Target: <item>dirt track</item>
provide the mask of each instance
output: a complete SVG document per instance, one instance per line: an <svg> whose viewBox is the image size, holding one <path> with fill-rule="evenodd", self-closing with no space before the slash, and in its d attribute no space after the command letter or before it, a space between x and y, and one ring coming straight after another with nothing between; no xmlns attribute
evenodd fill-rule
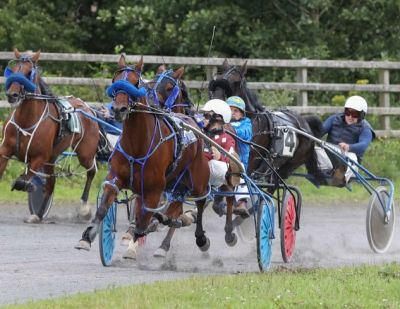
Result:
<svg viewBox="0 0 400 309"><path fill-rule="evenodd" d="M3 205L0 220L0 305L37 299L42 299L115 286L174 279L204 274L248 272L258 272L255 243L239 241L235 248L226 247L223 230L224 221L207 208L205 229L211 241L209 253L201 253L197 248L194 241L194 227L183 229L176 234L169 255L165 260L153 258L152 253L156 249L165 233L160 231L149 236L146 245L136 261L121 260L121 256L125 248L118 245L115 260L112 267L106 268L101 265L99 256L97 238L90 252L84 252L73 249L86 225L74 219L74 207L55 205L44 224L30 225L23 223L23 218L28 215L27 206L17 205ZM284 266L293 267L330 267L366 263L380 263L400 260L400 238L395 234L392 245L387 253L379 255L373 253L369 247L365 230L365 220L366 202L361 205L303 205L301 228L297 235L297 242L294 260L290 265L283 263L280 253L279 229L275 230L276 238L273 242L272 267ZM121 205L119 236L125 230L126 214ZM395 218L399 223L399 213Z"/></svg>

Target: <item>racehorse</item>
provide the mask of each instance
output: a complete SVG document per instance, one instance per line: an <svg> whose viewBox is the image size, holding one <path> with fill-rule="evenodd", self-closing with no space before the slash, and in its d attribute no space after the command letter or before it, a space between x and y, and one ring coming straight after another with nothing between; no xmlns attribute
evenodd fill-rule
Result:
<svg viewBox="0 0 400 309"><path fill-rule="evenodd" d="M8 161L13 155L26 164L25 174L19 176L13 185L13 189L25 191L32 191L36 189L31 179L35 175L40 177L47 178L42 206L38 213L31 215L27 222L39 222L42 218L44 209L54 189L56 178L54 172L54 167L57 157L70 146L76 153L80 164L86 168L86 182L81 199L83 203L79 212L83 218L91 218L90 207L87 203L90 186L97 170L95 157L99 138L99 128L96 122L73 110L80 109L91 114L90 108L82 100L73 97L63 98L64 108L59 103L59 99L52 94L49 88L40 76L38 62L40 55L40 50L30 55L21 54L16 48L14 52L16 60L11 60L5 70L7 99L13 110L9 118L5 123L3 129L3 140L0 146L0 178L3 174ZM67 119L75 120L75 125L72 129ZM68 112L64 106L68 106Z"/></svg>
<svg viewBox="0 0 400 309"><path fill-rule="evenodd" d="M304 164L310 174L314 175L318 180L320 176L317 163L316 155L314 149L314 142L303 136L290 133L286 136L286 140L282 140L281 132L275 128L280 125L287 125L295 127L315 136L320 138L322 131L322 122L318 117L314 116L301 117L299 114L289 110L282 110L275 112L266 111L258 101L257 95L247 87L245 76L247 72L247 61L240 67L232 65L225 59L222 66L221 74L216 75L214 79L209 83L209 92L210 98L218 98L224 100L228 97L233 95L240 96L245 102L247 116L251 118L253 127L253 137L252 142L256 145L262 146L263 148L253 146L250 153L249 162L247 173L255 178L266 176L275 182L277 175L272 171L271 167L276 170L281 178L285 179L289 177L295 169ZM288 145L292 151L288 156L283 156L274 149L279 139ZM268 191L273 192L274 188Z"/></svg>
<svg viewBox="0 0 400 309"><path fill-rule="evenodd" d="M176 112L178 111L187 113L186 104L188 96L187 90L181 79L185 69L182 67L174 71L165 69L165 66L160 66L157 72L158 73L149 84L151 88L151 95L147 98L153 105L159 105L164 108L169 105L169 110ZM237 240L236 235L232 233L233 231L232 216L233 210L234 196L227 196L227 212L225 230L225 240L227 244L231 246L235 245ZM176 228L171 227L168 232L160 247L155 252L153 256L164 257L170 248L170 243ZM234 191L234 187L229 180L228 182L219 189L224 192L230 192ZM231 163L228 173L233 172L237 166L233 163ZM188 210L187 215L190 216L194 213ZM229 125L228 129L233 130Z"/></svg>
<svg viewBox="0 0 400 309"><path fill-rule="evenodd" d="M132 68L126 64L125 57L121 55L112 85L107 89L107 94L113 98L113 107L115 119L123 121L123 132L109 161L109 170L103 188L103 195L94 219L84 232L76 248L88 250L98 231L100 224L118 193L123 188L132 190L138 196L135 211L135 225L133 229L133 237L124 256L128 258L136 258L137 240L153 230L152 218L161 223L173 227L187 226L193 223L182 212L182 202L187 194L198 198L196 202L198 210L197 224L195 234L197 246L203 251L208 250L210 243L203 230L202 217L206 197L208 193L209 170L207 161L203 155L203 141L199 139L193 139L188 144L183 141L185 136L179 126L179 121L184 121L195 127L195 122L188 117L183 115L173 119L164 111L146 101L146 91L144 87L138 88L141 79L140 74L143 63L143 58ZM158 207L163 192L169 192L172 197L164 215L160 213L164 206Z"/></svg>

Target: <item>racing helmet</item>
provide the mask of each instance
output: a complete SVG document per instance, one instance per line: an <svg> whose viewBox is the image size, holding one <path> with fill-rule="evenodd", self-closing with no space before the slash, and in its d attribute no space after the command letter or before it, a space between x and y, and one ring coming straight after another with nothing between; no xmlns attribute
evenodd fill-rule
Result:
<svg viewBox="0 0 400 309"><path fill-rule="evenodd" d="M228 98L226 102L227 102L229 106L238 108L239 109L244 113L245 113L245 103L243 99L241 97L237 96L232 96Z"/></svg>
<svg viewBox="0 0 400 309"><path fill-rule="evenodd" d="M221 115L225 123L229 123L232 115L231 110L229 106L225 101L218 99L212 99L207 102L201 110L205 112L209 112L212 111L216 114Z"/></svg>
<svg viewBox="0 0 400 309"><path fill-rule="evenodd" d="M361 118L364 118L366 113L367 113L368 106L366 100L362 97L357 95L349 97L347 100L346 100L344 108L350 108L359 111L361 115Z"/></svg>

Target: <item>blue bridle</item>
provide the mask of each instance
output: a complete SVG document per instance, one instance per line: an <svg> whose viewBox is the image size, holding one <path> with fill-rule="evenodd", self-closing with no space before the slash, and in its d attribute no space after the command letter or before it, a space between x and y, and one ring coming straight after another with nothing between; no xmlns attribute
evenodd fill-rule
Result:
<svg viewBox="0 0 400 309"><path fill-rule="evenodd" d="M159 102L157 93L157 89L161 82L166 78L173 82L174 86L171 93L168 97L164 104L163 108L169 110L170 110L174 107L176 99L179 96L180 90L177 80L170 76L173 72L172 70L168 70L166 71L161 73L158 77L155 86L151 89L154 100L154 102L157 106L161 106L160 102Z"/></svg>

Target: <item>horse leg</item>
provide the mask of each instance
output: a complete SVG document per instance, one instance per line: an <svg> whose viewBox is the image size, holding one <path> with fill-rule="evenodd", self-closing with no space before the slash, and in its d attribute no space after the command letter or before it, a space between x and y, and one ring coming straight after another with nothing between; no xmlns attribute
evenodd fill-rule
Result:
<svg viewBox="0 0 400 309"><path fill-rule="evenodd" d="M13 150L12 147L6 147L5 145L1 145L0 148L0 179L1 179L3 175L6 168L8 162L8 158L13 154Z"/></svg>
<svg viewBox="0 0 400 309"><path fill-rule="evenodd" d="M172 227L171 226L168 230L166 237L163 239L162 243L159 248L157 248L155 252L153 254L154 257L158 257L165 258L167 253L168 252L170 248L170 244L176 228Z"/></svg>
<svg viewBox="0 0 400 309"><path fill-rule="evenodd" d="M139 239L145 236L150 232L154 231L154 225L152 224L149 225L151 218L153 217L151 212L144 212L142 209L142 198L138 197L137 200L137 206L135 209L135 216L136 218L134 226L130 225L130 233L133 233L133 238L129 242L128 247L124 254L123 253L123 258L132 259L136 259L137 255L137 251L139 246ZM145 193L144 202L147 208L154 209L158 207L162 191L155 190L150 193Z"/></svg>
<svg viewBox="0 0 400 309"><path fill-rule="evenodd" d="M196 201L197 211L196 228L195 232L196 242L197 245L201 251L205 252L209 249L210 245L210 241L208 237L205 236L205 232L203 229L203 214L204 212L206 199Z"/></svg>
<svg viewBox="0 0 400 309"><path fill-rule="evenodd" d="M107 214L110 207L115 200L117 196L117 190L112 186L105 183L103 193L100 204L97 210L94 218L89 225L82 234L82 238L75 247L77 249L82 249L88 251L90 250L91 244L94 240L99 230L99 227L101 222Z"/></svg>
<svg viewBox="0 0 400 309"><path fill-rule="evenodd" d="M194 218L185 214L182 214L182 202L173 202L169 207L166 214L167 218L172 217L173 219L169 221L170 228L169 229L166 236L162 242L159 248L158 247L152 256L159 257L165 257L170 248L170 244L176 228L181 227L189 226L194 222Z"/></svg>
<svg viewBox="0 0 400 309"><path fill-rule="evenodd" d="M233 204L235 200L235 196L228 196L226 197L227 203L227 211L225 227L224 226L225 234L225 241L228 246L235 246L237 242L237 237L235 233L233 233L233 225L232 220L233 208ZM231 192L234 188L230 188Z"/></svg>
<svg viewBox="0 0 400 309"><path fill-rule="evenodd" d="M89 190L90 192L91 185L94 178L97 170L96 161L94 157L90 160L91 159L87 160L80 159L80 161L81 165L85 167L87 169L85 186L81 197L81 201L82 203L78 211L78 216L84 220L89 220L91 217L91 208L89 203L88 205Z"/></svg>

